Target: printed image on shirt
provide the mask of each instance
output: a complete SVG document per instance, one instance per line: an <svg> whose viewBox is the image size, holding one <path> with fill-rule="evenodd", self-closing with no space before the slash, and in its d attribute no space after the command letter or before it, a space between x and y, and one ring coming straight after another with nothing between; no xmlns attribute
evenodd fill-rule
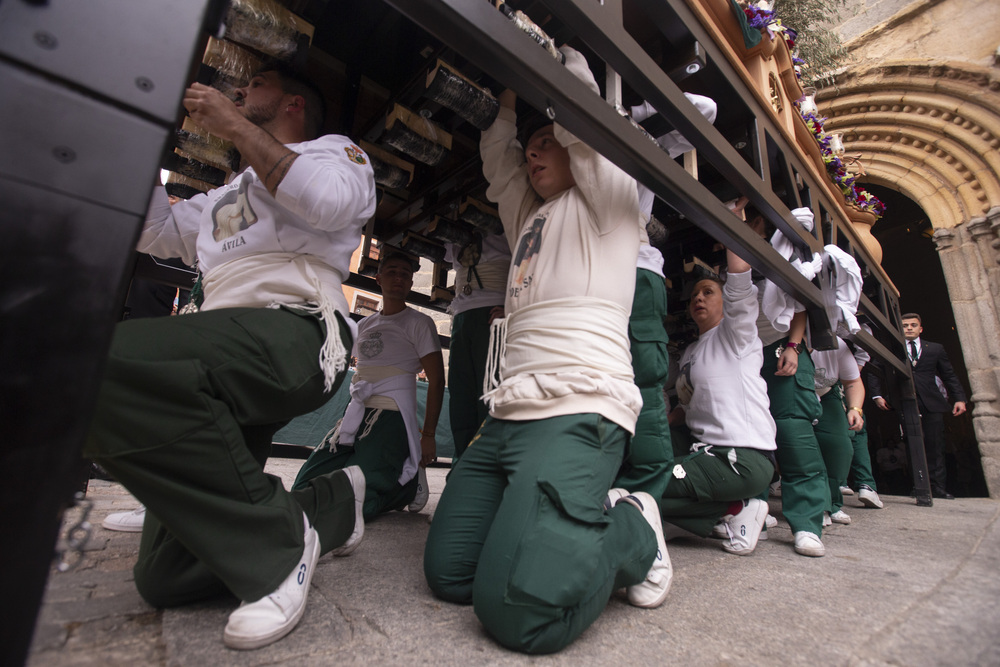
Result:
<svg viewBox="0 0 1000 667"><path fill-rule="evenodd" d="M359 342L358 347L359 353L366 359L371 359L380 355L384 349L384 344L381 339L382 333L378 331L371 331L365 339Z"/></svg>
<svg viewBox="0 0 1000 667"><path fill-rule="evenodd" d="M513 262L516 268L513 279L510 286L511 296L517 297L521 291L529 286L532 280L531 271L533 263L533 259L541 249L542 233L546 218L542 216L535 219L532 224L530 229L522 236Z"/></svg>
<svg viewBox="0 0 1000 667"><path fill-rule="evenodd" d="M258 218L250 205L247 195L248 184L251 178L248 174L243 174L238 190L231 190L223 195L216 203L212 213L213 227L213 238L217 241L232 237L257 222Z"/></svg>
<svg viewBox="0 0 1000 667"><path fill-rule="evenodd" d="M680 402L685 405L689 405L693 392L693 386L690 379L691 373L691 362L689 361L682 367L678 378L675 385L675 389Z"/></svg>
<svg viewBox="0 0 1000 667"><path fill-rule="evenodd" d="M825 368L817 365L815 372L815 387L818 389L828 387L832 387L839 379L837 373L832 373Z"/></svg>

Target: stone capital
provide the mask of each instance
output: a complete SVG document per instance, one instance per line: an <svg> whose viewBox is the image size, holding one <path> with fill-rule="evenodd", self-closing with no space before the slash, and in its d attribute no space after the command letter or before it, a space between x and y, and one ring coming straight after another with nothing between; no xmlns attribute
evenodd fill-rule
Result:
<svg viewBox="0 0 1000 667"><path fill-rule="evenodd" d="M932 238L936 245L936 248L939 253L955 246L957 235L953 229L947 229L943 228L935 231Z"/></svg>
<svg viewBox="0 0 1000 667"><path fill-rule="evenodd" d="M1000 206L993 206L986 214L987 218L995 230L999 224L1000 226Z"/></svg>
<svg viewBox="0 0 1000 667"><path fill-rule="evenodd" d="M988 235L993 231L986 217L984 216L970 219L966 224L966 226L974 240L978 240L980 237Z"/></svg>

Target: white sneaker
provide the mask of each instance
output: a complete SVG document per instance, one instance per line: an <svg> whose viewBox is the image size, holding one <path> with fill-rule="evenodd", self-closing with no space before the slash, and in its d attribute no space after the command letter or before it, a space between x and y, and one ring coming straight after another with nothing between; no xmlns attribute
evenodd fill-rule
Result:
<svg viewBox="0 0 1000 667"><path fill-rule="evenodd" d="M665 599L671 586L673 571L663 535L661 519L657 502L650 494L643 492L636 492L620 499L616 502L627 502L641 511L643 517L654 531L657 543L657 553L652 565L643 582L628 587L627 596L630 603L634 606L646 608L655 608L661 605Z"/></svg>
<svg viewBox="0 0 1000 667"><path fill-rule="evenodd" d="M711 537L721 539L726 539L728 536L726 529L726 521L719 521L713 528ZM763 531L758 539L767 539L766 534L766 529L774 528L777 524L777 520L773 515L767 514L765 521L765 530Z"/></svg>
<svg viewBox="0 0 1000 667"><path fill-rule="evenodd" d="M830 516L831 522L845 525L849 525L851 522L851 517L842 510L839 510Z"/></svg>
<svg viewBox="0 0 1000 667"><path fill-rule="evenodd" d="M727 533L728 540L722 544L723 549L729 553L740 555L748 555L752 553L756 546L768 512L768 503L755 498L744 501L744 508L737 514L723 517Z"/></svg>
<svg viewBox="0 0 1000 667"><path fill-rule="evenodd" d="M122 532L142 532L146 510L145 506L141 506L133 511L125 512L119 512L110 514L102 521L102 527L108 530Z"/></svg>
<svg viewBox="0 0 1000 667"><path fill-rule="evenodd" d="M365 528L364 524L363 511L366 489L366 483L364 475L359 466L350 466L342 470L348 477L355 494L355 528L345 543L330 552L335 556L341 557L347 556L355 550L362 540Z"/></svg>
<svg viewBox="0 0 1000 667"><path fill-rule="evenodd" d="M824 512L822 525L824 528L827 527L832 526L832 520L829 512Z"/></svg>
<svg viewBox="0 0 1000 667"><path fill-rule="evenodd" d="M712 527L712 537L716 537L723 540L730 536L726 531L726 521L721 521L713 526ZM764 519L764 528L773 528L778 525L778 520L773 517L772 515L768 514L766 519ZM767 540L767 530L763 530L757 539L762 540Z"/></svg>
<svg viewBox="0 0 1000 667"><path fill-rule="evenodd" d="M858 499L865 507L881 509L884 507L883 503L880 499L876 491L867 486L860 486L858 494Z"/></svg>
<svg viewBox="0 0 1000 667"><path fill-rule="evenodd" d="M608 491L607 497L604 502L605 511L610 510L620 499L629 495L628 491L622 488L613 488Z"/></svg>
<svg viewBox="0 0 1000 667"><path fill-rule="evenodd" d="M854 490L847 486L841 486L840 489L842 496L853 496L854 494Z"/></svg>
<svg viewBox="0 0 1000 667"><path fill-rule="evenodd" d="M801 555L813 557L821 557L825 555L825 548L818 536L808 531L799 531L794 534L794 550Z"/></svg>
<svg viewBox="0 0 1000 667"><path fill-rule="evenodd" d="M244 602L229 617L224 633L224 642L227 647L237 649L256 649L272 643L288 634L297 624L304 613L310 584L320 552L320 543L318 534L303 513L304 529L304 549L300 560L293 570L274 592L254 602Z"/></svg>
<svg viewBox="0 0 1000 667"><path fill-rule="evenodd" d="M417 474L418 484L416 493L412 502L407 506L407 510L414 513L419 512L425 507L429 497L429 490L427 478L426 469L420 466Z"/></svg>

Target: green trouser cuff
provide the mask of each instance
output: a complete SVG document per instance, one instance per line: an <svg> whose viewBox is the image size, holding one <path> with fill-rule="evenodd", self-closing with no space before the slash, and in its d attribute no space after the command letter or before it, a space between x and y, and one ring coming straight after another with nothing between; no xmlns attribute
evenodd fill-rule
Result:
<svg viewBox="0 0 1000 667"><path fill-rule="evenodd" d="M853 448L849 435L848 423L841 398L839 383L821 398L823 413L814 429L826 468L831 501L828 511L834 513L840 510L843 504L843 499L840 488L846 484L853 455Z"/></svg>
<svg viewBox="0 0 1000 667"><path fill-rule="evenodd" d="M856 489L864 485L877 492L877 488L872 470L870 453L868 444L867 421L860 432L850 431L853 453L850 471Z"/></svg>
<svg viewBox="0 0 1000 667"><path fill-rule="evenodd" d="M781 490L782 512L793 532L806 531L821 536L823 512L830 506L830 491L825 464L811 422L803 419L776 419L778 449L776 455L781 475Z"/></svg>

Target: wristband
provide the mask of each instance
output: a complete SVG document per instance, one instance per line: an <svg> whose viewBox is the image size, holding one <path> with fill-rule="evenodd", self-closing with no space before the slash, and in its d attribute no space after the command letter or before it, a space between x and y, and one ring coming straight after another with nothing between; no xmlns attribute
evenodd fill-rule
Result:
<svg viewBox="0 0 1000 667"><path fill-rule="evenodd" d="M863 409L860 407L851 407L850 406L849 411L857 411L863 418L864 414Z"/></svg>
<svg viewBox="0 0 1000 667"><path fill-rule="evenodd" d="M800 343L789 342L785 344L785 348L792 349L795 351L797 355L801 355Z"/></svg>

